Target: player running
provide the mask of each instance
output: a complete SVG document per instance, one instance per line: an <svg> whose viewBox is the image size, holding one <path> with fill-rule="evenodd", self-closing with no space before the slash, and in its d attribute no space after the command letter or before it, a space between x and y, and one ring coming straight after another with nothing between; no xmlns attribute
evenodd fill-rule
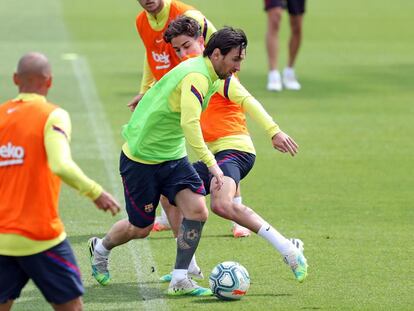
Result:
<svg viewBox="0 0 414 311"><path fill-rule="evenodd" d="M224 174L224 183L222 188L219 192L212 188L212 178L203 162L197 162L192 164L202 179L207 193L211 192L211 208L214 213L226 219L232 220L256 233L264 238L276 248L290 267L298 281L302 282L307 276L307 261L303 254L303 243L295 238L292 242L288 240L250 208L234 200L240 182L249 172L252 168L255 160L255 148L246 127L245 111L266 131L271 140L273 147L279 151L294 156L298 150L298 146L293 139L283 132L261 105L240 83L236 77L233 75L222 82L218 91L211 99L207 109L202 113L200 121L204 139ZM204 40L200 33L200 26L194 19L183 16L171 22L164 36L166 41L171 43L178 56L182 59L201 54L204 49ZM178 212L176 208L169 206L169 213Z"/></svg>
<svg viewBox="0 0 414 311"><path fill-rule="evenodd" d="M168 291L168 295L185 295L204 296L212 294L210 289L199 287L188 275L188 267L200 240L203 227L208 215L204 197L205 191L202 181L186 157L186 140L213 176L212 187L218 191L223 185L223 174L212 154L204 143L199 122L201 112L206 106L211 96L216 92L219 79L225 79L240 70L240 65L245 56L245 49L247 45L247 39L242 31L226 28L215 33L207 45L204 55L190 59L182 63L169 72L146 93L133 113L130 120L123 130L123 135L126 141L122 149L120 164L120 170L123 183L128 219L117 221L103 239L91 238L89 242L93 275L100 284L105 285L109 283L108 259L110 250L133 239L144 238L150 233L155 217L155 211L161 194L165 196L171 204L176 204L183 216L177 239L177 252L176 261Z"/></svg>

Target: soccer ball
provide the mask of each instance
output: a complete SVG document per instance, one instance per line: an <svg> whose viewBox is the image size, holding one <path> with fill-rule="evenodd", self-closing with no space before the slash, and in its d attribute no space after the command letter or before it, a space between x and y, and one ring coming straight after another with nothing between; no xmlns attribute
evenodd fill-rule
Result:
<svg viewBox="0 0 414 311"><path fill-rule="evenodd" d="M225 300L238 300L242 298L246 293L250 285L250 278L247 270L243 266L236 262L231 261L227 261L221 263L214 267L209 277L209 284L212 291L215 296L220 299Z"/></svg>

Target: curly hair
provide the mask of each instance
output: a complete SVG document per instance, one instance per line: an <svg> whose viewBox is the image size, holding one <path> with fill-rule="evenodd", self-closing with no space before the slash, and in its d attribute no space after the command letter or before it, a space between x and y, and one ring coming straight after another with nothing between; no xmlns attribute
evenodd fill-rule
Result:
<svg viewBox="0 0 414 311"><path fill-rule="evenodd" d="M175 19L176 20L171 21L164 33L164 41L171 44L171 40L176 37L182 35L186 35L193 38L197 39L201 34L201 27L197 21L193 18L182 15Z"/></svg>

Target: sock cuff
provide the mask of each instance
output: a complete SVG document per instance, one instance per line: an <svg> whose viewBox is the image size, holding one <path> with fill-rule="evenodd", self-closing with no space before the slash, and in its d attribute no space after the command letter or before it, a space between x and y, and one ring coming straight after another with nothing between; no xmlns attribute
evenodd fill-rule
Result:
<svg viewBox="0 0 414 311"><path fill-rule="evenodd" d="M103 256L108 256L110 252L103 244L103 239L99 239L95 246L95 251L99 254Z"/></svg>
<svg viewBox="0 0 414 311"><path fill-rule="evenodd" d="M257 233L258 235L262 236L272 228L269 223L265 222L264 222L260 228Z"/></svg>
<svg viewBox="0 0 414 311"><path fill-rule="evenodd" d="M233 203L238 204L242 204L242 197L240 196L236 197L234 197L232 201Z"/></svg>

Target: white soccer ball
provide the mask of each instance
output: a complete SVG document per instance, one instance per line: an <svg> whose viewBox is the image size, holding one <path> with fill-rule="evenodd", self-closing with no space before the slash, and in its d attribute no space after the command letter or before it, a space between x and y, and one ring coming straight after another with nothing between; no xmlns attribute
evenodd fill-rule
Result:
<svg viewBox="0 0 414 311"><path fill-rule="evenodd" d="M248 289L250 285L250 278L247 270L243 266L236 262L231 261L227 261L221 263L214 267L209 277L209 281L210 287L214 295L218 298L224 300L239 300L246 294Z"/></svg>

